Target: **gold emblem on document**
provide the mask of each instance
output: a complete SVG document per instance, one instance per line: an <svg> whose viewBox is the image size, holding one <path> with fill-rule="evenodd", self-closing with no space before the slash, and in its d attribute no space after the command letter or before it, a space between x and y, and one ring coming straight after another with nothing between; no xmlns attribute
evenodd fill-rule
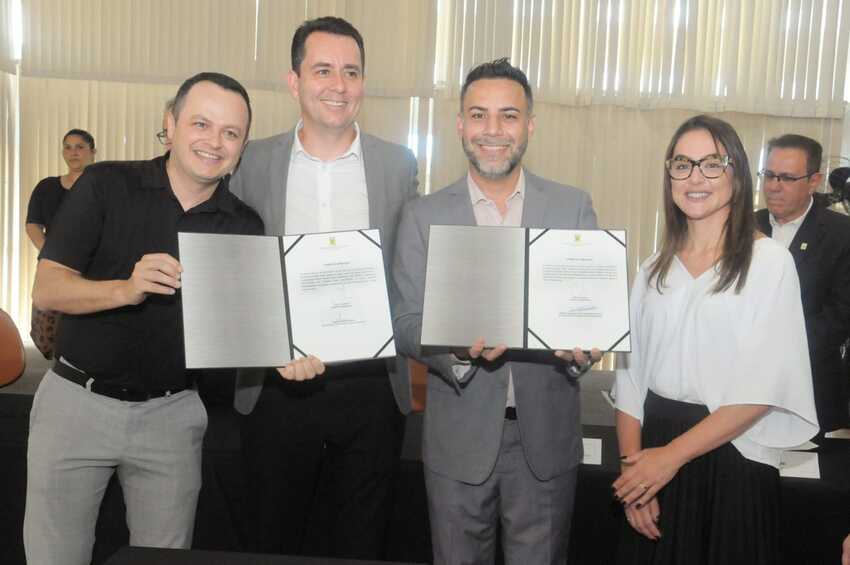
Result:
<svg viewBox="0 0 850 565"><path fill-rule="evenodd" d="M330 236L328 241L329 245L334 246L336 245L336 239L334 236Z"/></svg>
<svg viewBox="0 0 850 565"><path fill-rule="evenodd" d="M579 233L575 234L574 235L574 243L581 243L582 237L583 236Z"/></svg>

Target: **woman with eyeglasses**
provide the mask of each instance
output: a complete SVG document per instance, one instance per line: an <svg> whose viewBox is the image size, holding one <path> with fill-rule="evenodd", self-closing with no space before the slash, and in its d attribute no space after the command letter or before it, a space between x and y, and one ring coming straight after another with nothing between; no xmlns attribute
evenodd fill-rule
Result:
<svg viewBox="0 0 850 565"><path fill-rule="evenodd" d="M798 279L789 251L756 230L753 214L753 186L748 160L737 133L726 121L699 115L686 121L677 130L666 151L664 190L665 230L660 250L643 264L634 283L630 300L632 352L626 368L618 371L616 383L617 431L623 472L613 484L614 496L623 503L627 522L619 544L620 563L649 564L773 564L779 562L779 463L781 448L799 445L818 432Z"/></svg>
<svg viewBox="0 0 850 565"><path fill-rule="evenodd" d="M96 151L94 137L88 132L81 129L72 129L64 135L62 142L62 156L69 170L64 175L53 177L48 177L40 181L33 191L29 202L25 230L33 245L40 251L43 245L54 215L58 209L66 193L71 189L86 167L93 162Z"/></svg>

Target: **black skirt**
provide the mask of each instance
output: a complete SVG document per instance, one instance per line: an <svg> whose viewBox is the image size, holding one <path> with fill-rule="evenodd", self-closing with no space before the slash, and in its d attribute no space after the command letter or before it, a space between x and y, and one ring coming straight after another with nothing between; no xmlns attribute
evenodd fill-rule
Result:
<svg viewBox="0 0 850 565"><path fill-rule="evenodd" d="M779 474L775 467L746 459L730 442L695 459L682 467L675 476L658 494L661 538L657 541L649 540L634 530L623 518L617 562L623 565L652 564L723 565L740 563L773 565L779 562L780 500ZM705 406L666 399L649 391L645 402L642 444L644 448L664 446L710 414Z"/></svg>

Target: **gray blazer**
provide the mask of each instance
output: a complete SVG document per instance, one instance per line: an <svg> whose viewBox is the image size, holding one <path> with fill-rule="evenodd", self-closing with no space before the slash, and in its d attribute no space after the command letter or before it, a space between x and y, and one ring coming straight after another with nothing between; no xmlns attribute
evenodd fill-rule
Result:
<svg viewBox="0 0 850 565"><path fill-rule="evenodd" d="M369 209L369 227L380 228L385 265L389 271L392 260L398 221L403 205L408 201L417 197L417 163L411 152L406 148L361 132L361 144L365 170ZM230 190L259 213L264 221L266 235L285 235L285 205L289 163L294 134L294 130L273 137L250 142L246 148L239 165L230 182ZM242 414L251 414L262 390L265 371L261 369L243 369L237 375L234 407ZM399 409L405 414L410 411L410 388L406 359L388 361L393 390ZM389 284L391 296L393 291Z"/></svg>
<svg viewBox="0 0 850 565"><path fill-rule="evenodd" d="M490 475L498 456L503 427L509 369L513 376L518 421L525 456L535 476L545 481L571 470L581 461L582 449L578 382L568 375L565 364L548 351L509 351L493 363L475 365L459 384L452 371L452 359L446 349L420 347L421 323L429 226L433 224L476 225L465 177L443 190L407 204L399 228L393 272L398 301L393 310L398 351L424 361L429 367L423 446L424 463L435 472L462 482L479 485ZM526 172L526 188L522 221L524 227L555 228L596 228L596 217L589 195L583 191L546 180ZM500 260L498 250L494 250L492 257L482 257L481 264L469 268L486 268L487 263Z"/></svg>

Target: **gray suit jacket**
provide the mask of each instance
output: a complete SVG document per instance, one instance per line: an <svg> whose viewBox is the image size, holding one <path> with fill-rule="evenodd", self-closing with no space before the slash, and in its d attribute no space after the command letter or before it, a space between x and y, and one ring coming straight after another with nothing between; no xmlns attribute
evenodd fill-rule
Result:
<svg viewBox="0 0 850 565"><path fill-rule="evenodd" d="M420 347L421 325L429 228L430 224L476 225L465 176L449 187L406 205L399 228L393 274L399 302L393 308L398 351L423 360L429 367L423 447L424 463L435 472L462 482L479 485L490 475L498 456L503 427L509 368L513 375L518 421L525 455L535 476L542 480L548 480L570 470L580 462L582 454L578 381L568 376L564 363L548 351L509 351L494 363L478 364L458 383L452 371L452 358L446 349ZM522 223L524 227L557 228L596 228L596 219L589 195L578 189L557 184L526 172L526 187ZM492 257L482 257L481 264L469 268L486 268L487 263L499 261L499 251L494 249Z"/></svg>
<svg viewBox="0 0 850 565"><path fill-rule="evenodd" d="M389 271L392 260L398 221L403 205L408 201L417 197L417 166L415 158L408 149L361 132L361 145L364 162L369 206L369 227L380 228L385 265ZM272 137L250 142L246 148L239 165L230 182L230 190L258 212L264 220L266 235L285 235L286 184L289 170L289 162L295 130ZM265 370L239 370L233 406L241 413L250 414L262 390ZM399 359L397 364L395 358L388 362L394 394L400 410L405 414L410 411L410 388L406 359Z"/></svg>

